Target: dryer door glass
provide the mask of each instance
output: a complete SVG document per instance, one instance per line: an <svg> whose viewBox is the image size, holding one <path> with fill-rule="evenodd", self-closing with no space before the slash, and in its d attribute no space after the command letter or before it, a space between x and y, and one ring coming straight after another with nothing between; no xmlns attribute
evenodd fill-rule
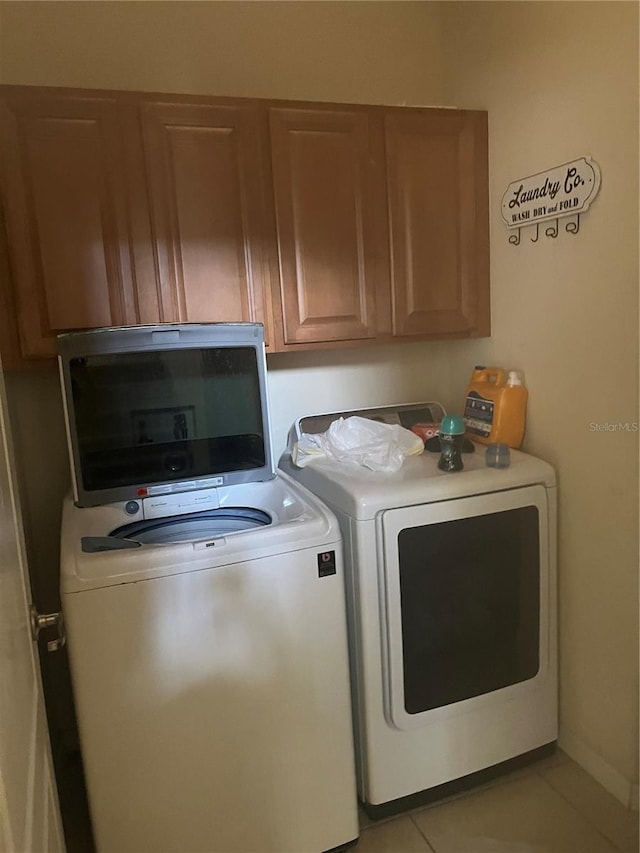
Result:
<svg viewBox="0 0 640 853"><path fill-rule="evenodd" d="M535 678L541 667L541 586L547 587L547 578L542 577L542 516L544 509L535 501L514 499L522 505L506 505L516 493L506 493L386 512L384 524L386 556L387 597L386 606L389 624L389 658L395 681L395 704L404 722L437 709L510 688Z"/></svg>
<svg viewBox="0 0 640 853"><path fill-rule="evenodd" d="M398 542L400 571L405 706L408 713L415 714L499 689L532 678L538 671L538 625L539 603L538 510L530 506L497 513L408 528L401 531Z"/></svg>

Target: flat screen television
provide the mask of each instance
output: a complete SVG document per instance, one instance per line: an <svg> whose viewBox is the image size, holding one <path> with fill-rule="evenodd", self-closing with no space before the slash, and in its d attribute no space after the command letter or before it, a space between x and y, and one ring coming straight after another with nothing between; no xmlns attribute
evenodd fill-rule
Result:
<svg viewBox="0 0 640 853"><path fill-rule="evenodd" d="M58 352L75 503L79 506L92 506L187 490L267 480L275 476L270 436L263 326L244 322L121 327L58 335Z"/></svg>

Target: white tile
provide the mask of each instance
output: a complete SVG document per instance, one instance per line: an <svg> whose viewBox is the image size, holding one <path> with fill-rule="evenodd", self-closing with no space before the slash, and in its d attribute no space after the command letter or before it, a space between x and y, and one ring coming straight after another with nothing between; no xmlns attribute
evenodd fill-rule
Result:
<svg viewBox="0 0 640 853"><path fill-rule="evenodd" d="M437 853L615 853L616 848L586 820L539 775L531 775L473 793L466 797L441 805L437 805L413 814L414 821Z"/></svg>
<svg viewBox="0 0 640 853"><path fill-rule="evenodd" d="M594 826L624 853L637 853L639 847L638 814L626 808L578 765L570 760L563 765L541 769L540 773L555 790L564 797Z"/></svg>
<svg viewBox="0 0 640 853"><path fill-rule="evenodd" d="M512 782L516 780L539 772L544 768L557 766L572 761L562 750L556 750L554 753L529 764L508 771L486 781L479 783L468 789L459 790L427 806L438 805L462 798L483 790ZM426 807L422 805L411 812L420 811Z"/></svg>
<svg viewBox="0 0 640 853"><path fill-rule="evenodd" d="M404 816L378 825L368 827L362 831L356 849L357 853L433 853L432 849L409 817Z"/></svg>

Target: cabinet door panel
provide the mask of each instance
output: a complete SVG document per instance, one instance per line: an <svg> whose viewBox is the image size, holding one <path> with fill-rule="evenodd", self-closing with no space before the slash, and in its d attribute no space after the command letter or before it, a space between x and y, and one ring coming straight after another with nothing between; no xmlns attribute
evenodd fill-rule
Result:
<svg viewBox="0 0 640 853"><path fill-rule="evenodd" d="M162 296L161 317L162 321L248 321L268 323L268 266L264 257L267 226L264 209L264 158L259 115L254 108L183 103L145 103L142 108L145 155L149 177L151 208Z"/></svg>
<svg viewBox="0 0 640 853"><path fill-rule="evenodd" d="M125 174L119 126L120 104L109 97L9 94L3 100L3 178L9 248L16 296L21 343L24 355L45 355L55 352L55 334L69 329L120 325L139 320L133 285Z"/></svg>
<svg viewBox="0 0 640 853"><path fill-rule="evenodd" d="M374 171L379 165L372 154L368 114L364 112L329 111L296 109L271 109L270 114L274 189L278 235L284 344L372 338L376 336L376 296L380 272L376 243L384 245L380 240L382 207L373 180Z"/></svg>
<svg viewBox="0 0 640 853"><path fill-rule="evenodd" d="M392 257L393 334L397 336L452 334L489 334L488 273L488 223L486 113L431 110L427 111L390 111L385 117L385 127Z"/></svg>

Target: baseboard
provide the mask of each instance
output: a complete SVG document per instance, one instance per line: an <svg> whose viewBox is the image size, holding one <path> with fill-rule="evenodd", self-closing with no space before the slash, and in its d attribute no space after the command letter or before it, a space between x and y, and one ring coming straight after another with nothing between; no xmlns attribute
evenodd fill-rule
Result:
<svg viewBox="0 0 640 853"><path fill-rule="evenodd" d="M631 783L619 772L598 755L592 748L576 735L564 727L560 726L558 741L559 747L567 754L627 808L638 810L638 784Z"/></svg>

